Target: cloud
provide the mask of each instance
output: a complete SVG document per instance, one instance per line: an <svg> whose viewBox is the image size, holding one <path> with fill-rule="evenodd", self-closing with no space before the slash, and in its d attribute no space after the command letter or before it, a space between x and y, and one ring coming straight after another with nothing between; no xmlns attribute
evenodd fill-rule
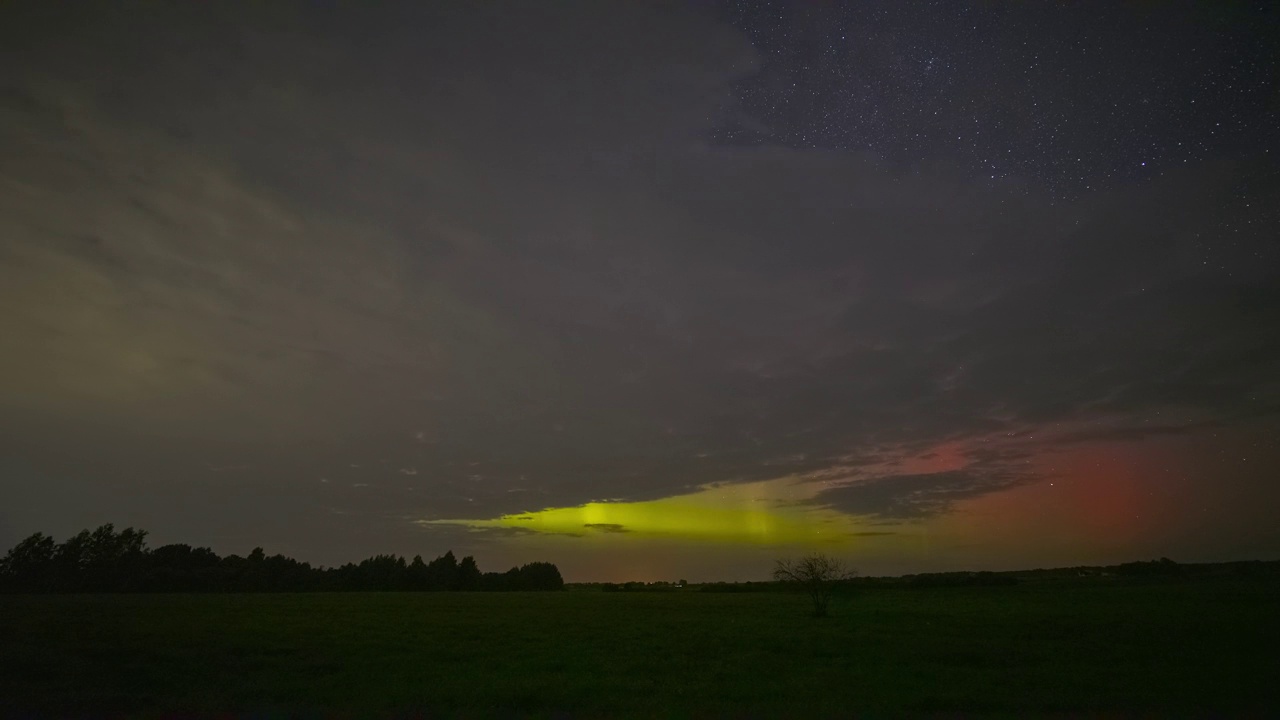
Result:
<svg viewBox="0 0 1280 720"><path fill-rule="evenodd" d="M608 533L626 533L630 531L623 525L615 523L587 523L582 526L592 530Z"/></svg>
<svg viewBox="0 0 1280 720"><path fill-rule="evenodd" d="M13 58L0 72L0 300L7 331L0 334L0 426L17 428L4 448L40 463L70 463L77 487L128 486L131 477L181 478L190 460L156 451L154 437L216 466L245 459L247 488L346 466L352 485L381 457L394 476L430 475L432 484L413 495L355 493L344 499L358 517L489 517L610 498L650 501L703 487L875 464L910 451L1011 432L1041 432L1094 419L1109 430L1058 434L1058 443L1139 437L1157 411L1224 426L1249 413L1266 420L1280 405L1272 361L1280 352L1280 296L1271 237L1245 235L1207 250L1221 223L1263 220L1264 197L1245 209L1226 201L1242 166L1208 163L1150 184L1056 205L1023 183L976 184L943 168L908 172L868 154L712 143L708 133L724 121L760 125L733 106L732 84L762 67L745 38L707 16L683 9L581 2L497 8L481 5L349 5L309 14L292 5L99 5L71 26L33 5L0 36ZM1012 487L1028 478L973 449L974 468L857 478L822 492L821 503L850 513L911 520L943 513L957 500ZM269 505L300 528L314 522L308 501L281 491ZM1205 271L1208 251L1223 262L1254 258L1232 277ZM484 483L467 482L474 459L485 460ZM219 486L228 503L249 491ZM69 449L50 438L90 438Z"/></svg>
<svg viewBox="0 0 1280 720"><path fill-rule="evenodd" d="M1101 442L1123 442L1141 440L1154 437L1186 435L1223 426L1221 421L1202 420L1173 424L1129 424L1083 428L1052 436L1052 442L1059 444L1071 444Z"/></svg>
<svg viewBox="0 0 1280 720"><path fill-rule="evenodd" d="M859 481L822 490L813 499L810 503L850 514L888 520L918 520L936 516L949 510L956 502L1012 488L1032 480L1029 476L1005 469L999 470L988 468L959 470L935 473L893 475Z"/></svg>

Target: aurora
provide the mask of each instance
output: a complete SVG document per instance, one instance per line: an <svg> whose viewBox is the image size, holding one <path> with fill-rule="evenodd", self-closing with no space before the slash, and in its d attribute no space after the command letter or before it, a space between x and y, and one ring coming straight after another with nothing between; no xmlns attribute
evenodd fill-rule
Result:
<svg viewBox="0 0 1280 720"><path fill-rule="evenodd" d="M423 525L461 525L478 530L503 529L542 534L577 536L621 534L633 537L667 538L740 544L778 545L825 545L845 543L868 532L854 517L827 509L803 504L803 498L814 495L814 488L790 478L732 486L709 486L692 493L654 500L629 502L592 501L579 506L547 508L532 512L506 514L492 519L420 520Z"/></svg>

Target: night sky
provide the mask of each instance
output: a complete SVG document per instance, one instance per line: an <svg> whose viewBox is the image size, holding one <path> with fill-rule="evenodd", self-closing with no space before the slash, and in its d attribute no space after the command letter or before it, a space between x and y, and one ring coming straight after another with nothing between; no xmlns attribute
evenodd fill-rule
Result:
<svg viewBox="0 0 1280 720"><path fill-rule="evenodd" d="M581 2L544 3L172 2L9 2L0 7L0 546L39 530L59 537L105 522L150 529L152 545L181 541L245 555L254 545L327 566L382 553L475 555L484 570L549 559L571 580L763 579L775 558L819 548L870 574L1093 564L1162 557L1191 561L1280 558L1280 109L1280 7L1268 2L666 2Z"/></svg>

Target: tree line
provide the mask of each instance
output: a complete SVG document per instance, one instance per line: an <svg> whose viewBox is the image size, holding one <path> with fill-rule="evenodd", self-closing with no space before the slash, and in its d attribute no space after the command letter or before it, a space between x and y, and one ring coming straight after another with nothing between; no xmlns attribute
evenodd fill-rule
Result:
<svg viewBox="0 0 1280 720"><path fill-rule="evenodd" d="M0 592L19 593L97 592L293 592L316 591L503 591L562 590L565 584L555 564L536 561L504 572L481 572L471 555L458 560L451 551L426 563L420 555L409 561L397 555L380 555L334 568L315 567L280 554L268 556L259 546L246 557L235 555L220 556L209 548L176 543L151 549L146 546L146 531L129 528L117 532L111 523L92 531L84 530L60 543L44 533L35 533L15 545L0 561Z"/></svg>

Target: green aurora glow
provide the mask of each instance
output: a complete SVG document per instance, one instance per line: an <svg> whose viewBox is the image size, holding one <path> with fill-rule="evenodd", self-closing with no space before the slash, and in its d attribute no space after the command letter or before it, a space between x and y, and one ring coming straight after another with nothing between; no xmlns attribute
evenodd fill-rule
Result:
<svg viewBox="0 0 1280 720"><path fill-rule="evenodd" d="M648 501L626 502L590 502L579 506L542 509L538 511L503 515L494 519L421 521L425 525L461 525L476 529L516 529L534 533L576 536L614 534L747 544L773 545L790 544L803 545L841 543L864 533L865 527L856 523L854 518L829 510L800 504L794 501L808 489L790 479L731 486L711 486L694 493Z"/></svg>

